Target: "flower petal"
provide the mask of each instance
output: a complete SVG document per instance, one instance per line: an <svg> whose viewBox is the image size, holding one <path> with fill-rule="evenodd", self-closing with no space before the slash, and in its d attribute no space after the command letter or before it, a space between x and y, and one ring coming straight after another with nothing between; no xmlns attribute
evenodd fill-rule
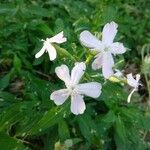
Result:
<svg viewBox="0 0 150 150"><path fill-rule="evenodd" d="M114 61L111 53L109 52L105 52L103 55L103 60L102 71L103 75L106 79L113 75L114 73L112 69L113 65L114 65Z"/></svg>
<svg viewBox="0 0 150 150"><path fill-rule="evenodd" d="M92 35L89 31L85 30L86 31L81 32L80 37L80 42L85 46L91 49L97 50L101 49L102 43L101 45L101 41L97 39L94 35Z"/></svg>
<svg viewBox="0 0 150 150"><path fill-rule="evenodd" d="M136 88L134 88L129 95L127 99L127 102L130 103L131 97L136 90Z"/></svg>
<svg viewBox="0 0 150 150"><path fill-rule="evenodd" d="M101 93L101 88L102 88L100 83L96 82L92 82L88 83L78 84L76 88L74 89L77 90L78 93L81 94L86 95L90 97L95 98L99 97Z"/></svg>
<svg viewBox="0 0 150 150"><path fill-rule="evenodd" d="M69 96L69 92L68 89L62 89L60 90L55 91L50 95L50 99L53 100L56 105L62 105L66 100Z"/></svg>
<svg viewBox="0 0 150 150"><path fill-rule="evenodd" d="M102 33L102 42L103 42L107 44L112 44L114 39L117 32L117 29L118 25L114 22L110 22L112 23L107 23L104 27Z"/></svg>
<svg viewBox="0 0 150 150"><path fill-rule="evenodd" d="M67 41L67 40L64 36L64 35L63 31L59 33L51 38L49 38L49 41L52 43L63 43Z"/></svg>
<svg viewBox="0 0 150 150"><path fill-rule="evenodd" d="M42 56L46 50L46 45L43 45L42 49L35 55L35 58L38 58Z"/></svg>
<svg viewBox="0 0 150 150"><path fill-rule="evenodd" d="M116 54L121 54L125 53L126 49L123 45L122 43L117 42L113 43L112 43L110 48L111 50L110 49L111 53Z"/></svg>
<svg viewBox="0 0 150 150"><path fill-rule="evenodd" d="M83 75L85 71L86 67L85 63L81 62L82 63L76 63L74 67L71 72L71 81L72 85L74 85L78 84Z"/></svg>
<svg viewBox="0 0 150 150"><path fill-rule="evenodd" d="M49 43L47 41L46 45L46 49L49 55L50 60L53 61L55 58L56 60L56 54L57 56L56 49L53 47L55 46L53 46Z"/></svg>
<svg viewBox="0 0 150 150"><path fill-rule="evenodd" d="M83 99L83 96L78 94L75 94L71 96L71 112L76 115L81 114L83 114L86 108L85 103Z"/></svg>
<svg viewBox="0 0 150 150"><path fill-rule="evenodd" d="M137 74L136 77L136 81L139 82L140 78L140 74Z"/></svg>
<svg viewBox="0 0 150 150"><path fill-rule="evenodd" d="M63 65L60 66L55 68L55 72L59 78L65 82L67 84L70 82L71 78L69 72L69 70L67 66L63 64Z"/></svg>
<svg viewBox="0 0 150 150"><path fill-rule="evenodd" d="M127 83L131 86L136 88L138 85L138 81L136 81L133 77L132 73L131 73L127 75Z"/></svg>
<svg viewBox="0 0 150 150"><path fill-rule="evenodd" d="M100 53L99 56L98 54L92 64L92 69L95 70L100 69L102 66L102 55Z"/></svg>

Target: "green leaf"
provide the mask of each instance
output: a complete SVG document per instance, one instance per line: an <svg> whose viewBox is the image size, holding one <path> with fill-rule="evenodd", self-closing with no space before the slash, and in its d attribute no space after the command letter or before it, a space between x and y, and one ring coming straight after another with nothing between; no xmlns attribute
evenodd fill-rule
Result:
<svg viewBox="0 0 150 150"><path fill-rule="evenodd" d="M63 141L71 137L70 136L70 135L68 126L65 120L64 119L60 121L58 125L58 131L60 139Z"/></svg>
<svg viewBox="0 0 150 150"><path fill-rule="evenodd" d="M19 72L21 69L22 64L20 58L16 55L14 56L13 65L14 67L17 72Z"/></svg>
<svg viewBox="0 0 150 150"><path fill-rule="evenodd" d="M80 129L81 132L85 139L86 138L89 142L92 138L92 137L89 125L86 123L85 119L80 117L80 119L78 119L78 121Z"/></svg>
<svg viewBox="0 0 150 150"><path fill-rule="evenodd" d="M128 122L138 125L138 124L141 125L142 124L142 120L143 116L141 112L136 108L120 108L119 110L121 113L122 117L127 119L128 121Z"/></svg>
<svg viewBox="0 0 150 150"><path fill-rule="evenodd" d="M24 118L24 114L21 110L20 108L22 107L24 103L19 103L17 104L13 104L13 105L9 107L0 114L0 131L4 130L5 129L9 126L19 121Z"/></svg>
<svg viewBox="0 0 150 150"><path fill-rule="evenodd" d="M97 131L96 125L95 124L93 119L92 121L92 118L88 115L84 114L84 115L78 117L77 119L80 129L81 132L85 139L86 139L90 142L93 142L91 140L93 139L93 135L96 135L97 134L96 130Z"/></svg>
<svg viewBox="0 0 150 150"><path fill-rule="evenodd" d="M25 149L25 146L18 140L14 138L9 136L6 134L2 132L0 132L0 147L4 150L21 150Z"/></svg>
<svg viewBox="0 0 150 150"><path fill-rule="evenodd" d="M25 82L26 86L25 87L26 92L30 92L31 94L31 98L32 100L35 95L35 97L39 96L37 97L43 100L41 101L43 101L50 104L49 99L50 90L53 88L53 85L47 81L42 79L38 78L28 71L24 71L22 69L20 73L21 75L21 76Z"/></svg>
<svg viewBox="0 0 150 150"><path fill-rule="evenodd" d="M114 6L116 5L112 5L105 7L103 13L103 23L105 24L116 19L117 14L118 10L117 12L117 7Z"/></svg>
<svg viewBox="0 0 150 150"><path fill-rule="evenodd" d="M57 45L55 45L55 47L57 50L58 54L62 57L67 57L72 60L75 61L76 61L76 60L68 51L63 48L62 48Z"/></svg>
<svg viewBox="0 0 150 150"><path fill-rule="evenodd" d="M116 119L116 117L113 111L110 110L105 116L104 115L103 121L109 123L114 123Z"/></svg>
<svg viewBox="0 0 150 150"><path fill-rule="evenodd" d="M14 5L8 4L0 4L0 14L11 14L15 12L16 11L16 7Z"/></svg>
<svg viewBox="0 0 150 150"><path fill-rule="evenodd" d="M148 129L146 130L150 130L150 116L145 116L141 118L143 123L143 128Z"/></svg>
<svg viewBox="0 0 150 150"><path fill-rule="evenodd" d="M0 79L0 89L4 89L5 88L9 85L10 77L10 73L6 74L3 78Z"/></svg>
<svg viewBox="0 0 150 150"><path fill-rule="evenodd" d="M115 130L118 135L122 140L123 141L125 142L126 140L126 132L124 124L120 117L118 115L118 119L117 117L115 125Z"/></svg>
<svg viewBox="0 0 150 150"><path fill-rule="evenodd" d="M17 102L17 98L15 97L16 96L8 92L4 92L0 91L0 99L1 97L4 101Z"/></svg>
<svg viewBox="0 0 150 150"><path fill-rule="evenodd" d="M59 106L61 107L55 107L46 112L43 116L31 129L28 133L28 135L34 135L42 133L44 131L50 127L53 126L61 121L61 120L69 115L69 107L68 103L67 103L62 106L64 107Z"/></svg>
<svg viewBox="0 0 150 150"><path fill-rule="evenodd" d="M50 36L52 34L52 30L50 29L48 25L44 24L38 24L36 27L36 29L42 31L45 35Z"/></svg>
<svg viewBox="0 0 150 150"><path fill-rule="evenodd" d="M50 11L49 13L48 9L43 8L39 5L38 7L38 5L34 6L36 5L32 5L26 9L26 13L27 13L38 16L45 17L50 17Z"/></svg>

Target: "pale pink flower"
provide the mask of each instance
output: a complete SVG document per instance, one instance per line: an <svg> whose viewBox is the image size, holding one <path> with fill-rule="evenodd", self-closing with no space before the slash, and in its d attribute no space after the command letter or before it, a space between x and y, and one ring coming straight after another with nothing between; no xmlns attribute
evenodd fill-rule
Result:
<svg viewBox="0 0 150 150"><path fill-rule="evenodd" d="M68 67L65 65L64 64L56 68L55 71L58 77L65 82L66 88L64 89L59 90L55 91L50 95L50 99L53 100L56 105L62 105L71 95L71 112L76 115L84 113L84 112L86 108L85 103L83 99L84 95L94 98L98 98L100 96L101 92L101 84L97 82L91 82L87 83L79 84L79 82L83 75L85 71L86 67L85 63L81 62L82 63L76 63L71 72L71 75L70 75Z"/></svg>
<svg viewBox="0 0 150 150"><path fill-rule="evenodd" d="M117 42L113 42L114 39L117 32L117 29L118 25L114 22L110 22L112 23L107 23L104 27L102 33L102 40L97 39L97 38L88 31L83 31L80 35L80 40L83 45L89 48L91 49L89 50L94 50L98 53L95 57L95 59L93 63L92 64L92 68L95 70L102 68L103 77L108 78L114 74L113 70L112 68L114 64L114 60L112 55L121 54L125 52L126 50L122 43Z"/></svg>

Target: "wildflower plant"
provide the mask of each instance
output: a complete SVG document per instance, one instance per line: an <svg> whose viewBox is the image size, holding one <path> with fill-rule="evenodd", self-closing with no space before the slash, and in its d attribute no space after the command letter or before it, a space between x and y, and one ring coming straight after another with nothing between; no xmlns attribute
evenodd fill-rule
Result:
<svg viewBox="0 0 150 150"><path fill-rule="evenodd" d="M150 149L149 142L150 118L149 106L147 104L147 87L149 87L148 61L149 55L149 44L145 45L147 53L142 52L142 70L140 71L141 61L138 56L140 53L136 51L144 43L149 41L147 37L148 33L143 31L147 28L147 23L141 21L141 19L133 18L139 15L146 20L148 15L143 2L136 2L135 5L130 6L132 2L122 5L123 2L107 2L96 0L75 1L71 0L55 1L27 1L20 1L0 2L0 27L2 27L0 33L0 40L2 40L0 48L0 147L5 150L10 149L42 149L47 150L56 149L96 149L143 150ZM136 63L136 66L131 66Z"/></svg>
<svg viewBox="0 0 150 150"><path fill-rule="evenodd" d="M54 101L56 105L62 105L66 100L70 95L71 97L71 112L77 115L80 114L84 113L84 112L86 108L85 104L83 100L83 95L86 95L95 98L99 97L101 92L101 84L97 82L93 82L89 83L79 84L79 82L84 73L86 68L86 64L82 62L81 63L75 62L76 64L74 68L73 68L71 72L71 77L70 75L68 67L64 64L59 67L56 68L55 71L58 77L65 82L67 89L63 89L56 91L55 91L51 94L50 99ZM126 49L123 45L122 43L116 42L113 43L114 38L117 32L118 25L114 22L110 22L112 23L107 23L104 27L102 33L102 41L99 40L95 37L88 31L83 31L80 35L80 39L81 43L92 50L96 51L97 53L95 57L97 57L96 58L92 64L92 69L96 70L102 67L102 71L104 78L108 79L109 78L114 75L113 67L114 63L114 61L112 55L120 54L125 53ZM56 49L50 44L53 43L61 43L66 42L66 37L64 37L63 32L63 31L53 37L48 39L48 37L44 43L43 47L34 57L39 58L45 51L49 53L50 60L54 60L56 57ZM127 101L130 102L131 97L132 93L138 89L139 83L140 75L136 75L136 81L133 77L132 74L128 74L130 75L127 75L127 83L134 88L133 90L128 97Z"/></svg>

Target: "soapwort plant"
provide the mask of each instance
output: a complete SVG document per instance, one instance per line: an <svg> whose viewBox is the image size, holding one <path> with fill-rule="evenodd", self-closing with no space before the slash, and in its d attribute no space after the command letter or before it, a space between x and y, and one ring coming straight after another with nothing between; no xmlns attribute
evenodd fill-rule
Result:
<svg viewBox="0 0 150 150"><path fill-rule="evenodd" d="M58 77L65 82L67 89L63 89L56 91L55 91L51 94L50 99L54 101L56 105L62 105L71 94L71 112L75 114L76 115L84 113L84 112L86 108L85 104L83 100L83 95L86 95L95 98L99 97L101 92L101 83L93 82L81 84L79 84L79 82L82 77L84 73L86 68L86 64L83 62L75 62L75 66L72 70L71 73L71 77L69 71L69 70L67 66L63 64L59 67L56 68L55 71ZM96 55L94 57L95 59L92 64L92 69L96 70L102 68L102 73L104 77L104 78L108 79L112 76L117 76L117 75L113 70L114 64L114 60L112 55L121 54L125 53L126 49L123 45L122 43L117 42L113 42L116 34L118 30L117 31L118 26L115 22L111 22L106 24L103 29L102 32L102 39L101 41L97 39L97 38L88 31L85 31L81 32L80 37L81 44L82 44L90 49L90 51L96 51ZM51 38L47 38L44 42L43 48L34 56L38 59L45 51L48 52L51 61L55 59L56 57L56 50L52 44L53 43L62 43L67 41L66 37L64 37L63 32L63 31ZM127 75L127 84L128 84L134 88L127 98L127 102L129 103L132 95L134 92L138 90L139 85L140 75L136 74L136 79L133 78L132 73L131 73Z"/></svg>
<svg viewBox="0 0 150 150"><path fill-rule="evenodd" d="M150 113L147 103L148 93L150 96L149 71L150 62L149 51L149 47L148 28L149 10L146 2L133 0L124 2L120 1L80 0L26 1L20 0L14 1L4 1L0 2L0 38L1 42L0 49L0 147L5 150L10 149L24 149L65 150L69 149L102 150L114 149L123 150L145 150L149 149ZM142 56L139 52L143 46ZM139 58L140 54L142 57L142 63Z"/></svg>

